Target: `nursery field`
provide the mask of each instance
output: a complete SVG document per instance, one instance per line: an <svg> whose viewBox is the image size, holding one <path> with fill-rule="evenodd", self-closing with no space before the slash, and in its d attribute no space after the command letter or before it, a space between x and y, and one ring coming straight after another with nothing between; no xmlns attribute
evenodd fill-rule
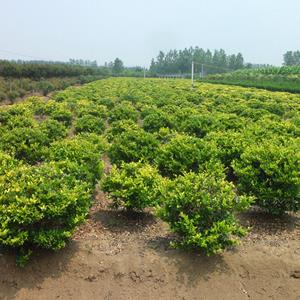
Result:
<svg viewBox="0 0 300 300"><path fill-rule="evenodd" d="M294 93L300 93L300 66L284 66L282 67L270 67L258 69L243 69L233 72L208 76L205 80L212 83L229 84L241 86L246 87L254 87L274 91L282 91Z"/></svg>
<svg viewBox="0 0 300 300"><path fill-rule="evenodd" d="M251 88L204 83L197 83L192 89L189 80L110 78L55 93L51 98L31 97L21 103L0 107L0 268L5 272L0 277L0 299L37 299L43 295L42 299L94 299L154 299L165 295L163 299L198 299L202 292L203 299L298 299L300 274L300 94L267 91Z"/></svg>

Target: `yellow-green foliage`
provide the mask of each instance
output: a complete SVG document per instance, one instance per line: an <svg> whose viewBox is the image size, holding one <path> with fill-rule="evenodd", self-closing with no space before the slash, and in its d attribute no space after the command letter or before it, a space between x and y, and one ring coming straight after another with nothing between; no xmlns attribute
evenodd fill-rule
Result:
<svg viewBox="0 0 300 300"><path fill-rule="evenodd" d="M36 246L57 249L63 247L67 239L87 214L95 185L103 173L102 155L107 154L116 165L103 183L104 188L118 206L141 210L160 203L165 210L162 216L181 237L183 244L200 246L210 253L216 252L233 243L232 235L238 235L243 232L232 217L236 209L246 208L249 202L236 195L237 191L256 196L256 204L272 213L283 213L288 210L299 211L299 177L300 95L221 85L197 83L192 90L189 80L134 79L130 78L112 78L76 87L72 87L57 93L48 101L35 97L30 98L22 103L0 108L0 246L16 247L21 255L18 261L21 265ZM186 225L187 231L176 230ZM232 180L237 186L227 181Z"/></svg>

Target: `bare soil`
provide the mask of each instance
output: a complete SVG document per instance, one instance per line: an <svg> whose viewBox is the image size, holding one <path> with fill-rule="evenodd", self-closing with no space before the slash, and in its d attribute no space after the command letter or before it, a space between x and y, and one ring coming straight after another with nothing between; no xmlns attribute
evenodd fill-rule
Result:
<svg viewBox="0 0 300 300"><path fill-rule="evenodd" d="M240 216L242 223L252 226L251 234L242 241L241 245L220 255L207 257L201 253L170 249L169 243L174 237L169 232L166 224L158 220L150 213L129 215L121 211L109 209L108 200L102 192L98 191L87 223L81 226L68 246L63 250L56 253L44 251L34 255L28 265L23 270L15 266L15 257L13 253L0 254L0 299L18 299L27 300L44 299L183 299L300 299L300 215L288 215L281 219L275 219L268 217L259 211L254 211Z"/></svg>

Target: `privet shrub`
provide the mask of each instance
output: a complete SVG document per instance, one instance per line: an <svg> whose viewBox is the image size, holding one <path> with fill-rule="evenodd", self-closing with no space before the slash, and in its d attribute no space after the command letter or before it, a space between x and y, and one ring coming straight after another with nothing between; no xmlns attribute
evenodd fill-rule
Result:
<svg viewBox="0 0 300 300"><path fill-rule="evenodd" d="M222 162L227 168L231 168L231 164L234 159L239 159L240 155L242 154L243 150L249 142L243 133L230 130L223 132L220 131L216 132L210 132L205 138L206 141L214 142L217 146L217 154Z"/></svg>
<svg viewBox="0 0 300 300"><path fill-rule="evenodd" d="M96 102L99 104L107 107L107 109L111 110L114 106L114 101L112 99L106 98L99 98L101 99L97 99Z"/></svg>
<svg viewBox="0 0 300 300"><path fill-rule="evenodd" d="M147 161L152 161L156 154L158 146L158 142L152 134L144 131L143 129L138 129L136 130L130 129L126 131L115 137L111 146L109 150L109 156L112 162L113 163L119 165L123 162L136 162L140 160Z"/></svg>
<svg viewBox="0 0 300 300"><path fill-rule="evenodd" d="M89 100L84 100L77 102L77 106L76 110L78 117L82 117L86 115L90 115L96 117L98 117L102 119L105 119L107 115L107 109L105 106L101 105L97 105L96 103L88 101Z"/></svg>
<svg viewBox="0 0 300 300"><path fill-rule="evenodd" d="M160 171L164 176L173 177L182 174L187 171L195 171L202 170L208 167L208 165L213 164L217 162L217 151L215 145L211 142L207 142L197 138L179 134L178 134L168 142L160 147L157 155L156 162Z"/></svg>
<svg viewBox="0 0 300 300"><path fill-rule="evenodd" d="M13 158L9 155L2 151L0 151L0 176L5 174L5 173L18 166L22 164L21 163L15 159Z"/></svg>
<svg viewBox="0 0 300 300"><path fill-rule="evenodd" d="M63 123L67 126L70 126L72 121L72 112L66 109L66 107L61 106L61 107L53 105L53 109L49 114L51 117L52 118L58 121Z"/></svg>
<svg viewBox="0 0 300 300"><path fill-rule="evenodd" d="M67 240L72 234L76 226L84 220L88 212L91 202L91 192L85 182L77 180L72 174L76 171L76 165L69 162L60 163L53 162L35 166L20 166L0 177L0 246L18 248L20 256L18 261L21 266L25 263L29 253L35 247L39 247L56 250L64 247Z"/></svg>
<svg viewBox="0 0 300 300"><path fill-rule="evenodd" d="M37 125L36 121L31 117L33 116L23 115L13 115L8 118L6 123L2 125L6 125L7 129L11 129L19 127L33 127Z"/></svg>
<svg viewBox="0 0 300 300"><path fill-rule="evenodd" d="M88 140L81 136L79 136L72 139L68 139L60 141L55 142L48 148L46 160L49 161L62 161L66 160L77 163L77 168L75 171L76 178L90 183L92 185L101 177L103 170L103 163L101 159L101 154L102 154L99 150L98 145Z"/></svg>
<svg viewBox="0 0 300 300"><path fill-rule="evenodd" d="M109 113L109 121L110 123L118 120L126 120L130 119L136 122L138 118L138 113L135 108L130 102L124 101L114 106L116 107L114 107Z"/></svg>
<svg viewBox="0 0 300 300"><path fill-rule="evenodd" d="M34 163L43 160L45 146L49 144L49 140L46 134L39 128L14 128L9 131L6 131L1 134L0 147L3 150L14 156L16 158L24 161L28 163Z"/></svg>
<svg viewBox="0 0 300 300"><path fill-rule="evenodd" d="M278 144L273 140L261 144L249 146L244 152L239 160L234 161L233 165L234 171L238 178L238 187L240 191L248 193L256 197L256 204L272 214L278 215L282 214L286 211L298 211L300 208L300 145L299 140L296 140L292 143L287 143L283 145Z"/></svg>
<svg viewBox="0 0 300 300"><path fill-rule="evenodd" d="M159 194L159 187L163 178L159 174L157 169L148 164L142 164L141 162L135 163L127 163L122 163L118 169L115 165L112 169L110 174L106 176L102 183L102 187L103 191L108 192L110 197L113 201L114 207L123 207L132 210L142 210L147 207L155 206L158 202Z"/></svg>
<svg viewBox="0 0 300 300"><path fill-rule="evenodd" d="M56 120L48 119L40 123L40 127L43 133L44 132L46 134L49 140L50 141L54 141L60 139L65 138L67 134L67 129L64 125L64 124Z"/></svg>
<svg viewBox="0 0 300 300"><path fill-rule="evenodd" d="M241 196L239 197L235 194L233 185L225 180L223 174L217 171L206 173L187 173L172 180L167 181L160 200L161 206L158 210L158 214L164 221L168 222L172 231L178 234L179 240L172 244L176 247L202 249L209 255L220 251L237 243L237 238L245 235L246 231L237 223L233 213L248 208L251 199Z"/></svg>
<svg viewBox="0 0 300 300"><path fill-rule="evenodd" d="M171 118L165 113L161 111L157 110L156 113L149 114L144 118L143 123L143 129L149 132L155 132L159 131L160 128L172 128L173 126Z"/></svg>
<svg viewBox="0 0 300 300"><path fill-rule="evenodd" d="M98 117L91 115L85 115L81 117L80 117L76 120L75 127L75 131L76 133L85 132L93 132L99 134L103 133L103 132L105 128L105 124L103 120L99 117Z"/></svg>
<svg viewBox="0 0 300 300"><path fill-rule="evenodd" d="M113 141L113 139L122 133L129 130L138 130L139 128L138 124L135 122L129 119L130 120L121 120L111 123L109 128L107 131L106 136L109 141Z"/></svg>
<svg viewBox="0 0 300 300"><path fill-rule="evenodd" d="M202 115L198 114L194 114L187 117L179 126L181 130L189 134L195 135L195 136L200 138L204 137L207 133L213 130L216 126L216 122L214 118L211 114L209 116L208 114Z"/></svg>

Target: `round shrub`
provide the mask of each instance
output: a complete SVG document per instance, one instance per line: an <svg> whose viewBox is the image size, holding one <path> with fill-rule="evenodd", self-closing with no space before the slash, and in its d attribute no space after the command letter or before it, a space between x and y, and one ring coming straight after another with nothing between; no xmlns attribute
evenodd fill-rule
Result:
<svg viewBox="0 0 300 300"><path fill-rule="evenodd" d="M110 123L118 120L125 120L130 119L136 122L138 118L138 113L135 108L130 102L124 101L114 106L116 107L114 107L110 112L109 115L109 121Z"/></svg>
<svg viewBox="0 0 300 300"><path fill-rule="evenodd" d="M216 122L214 118L210 113L210 115L204 114L206 115L195 114L191 114L193 115L188 116L179 126L181 130L189 134L195 135L195 136L200 138L204 137L207 133L213 130L216 126Z"/></svg>
<svg viewBox="0 0 300 300"><path fill-rule="evenodd" d="M83 137L79 136L72 139L68 139L60 141L55 142L48 148L47 154L46 161L62 161L67 160L76 163L77 167L76 173L76 178L86 182L93 186L96 181L100 179L103 171L103 163L101 159L101 155L102 153L97 150L99 150L98 145L91 142Z"/></svg>
<svg viewBox="0 0 300 300"><path fill-rule="evenodd" d="M237 243L239 237L244 236L246 232L236 221L234 216L235 212L244 210L249 207L250 202L249 198L242 196L239 197L235 194L233 185L225 180L223 174L219 172L200 173L196 174L191 172L178 177L174 180L167 180L160 200L161 206L158 210L158 215L165 221L169 223L171 230L178 235L179 240L172 244L176 247L202 249L209 255L220 251Z"/></svg>
<svg viewBox="0 0 300 300"><path fill-rule="evenodd" d="M158 110L155 113L149 114L144 118L143 123L143 129L149 132L155 132L159 131L160 128L172 128L173 126L171 119L167 114Z"/></svg>
<svg viewBox="0 0 300 300"><path fill-rule="evenodd" d="M4 131L1 135L0 148L5 151L12 155L16 158L24 161L28 163L35 163L43 160L45 146L49 145L49 141L47 135L39 128L22 128L14 128L8 131Z"/></svg>
<svg viewBox="0 0 300 300"><path fill-rule="evenodd" d="M217 147L217 154L223 164L227 168L231 168L231 164L234 159L239 159L241 154L242 154L243 150L249 143L244 134L239 132L231 131L233 130L229 130L224 132L219 131L217 132L210 132L205 138L205 140L215 143Z"/></svg>
<svg viewBox="0 0 300 300"><path fill-rule="evenodd" d="M156 155L158 147L158 142L152 134L140 129L135 130L131 129L126 131L115 137L111 146L109 150L109 156L112 162L113 163L119 165L123 162L136 162L140 160L147 161L153 161Z"/></svg>
<svg viewBox="0 0 300 300"><path fill-rule="evenodd" d="M258 145L254 145L247 147L239 160L235 160L233 164L234 171L238 178L238 187L240 191L245 192L256 197L256 204L272 214L278 215L282 214L286 211L298 211L300 208L300 158L300 145L298 139L291 143L287 143L283 145L278 144L273 140Z"/></svg>
<svg viewBox="0 0 300 300"><path fill-rule="evenodd" d="M66 107L61 106L61 107L56 104L53 104L53 109L50 113L49 111L49 116L55 120L56 120L63 123L66 126L70 126L72 121L72 112L66 109ZM49 107L50 109L50 106Z"/></svg>
<svg viewBox="0 0 300 300"><path fill-rule="evenodd" d="M212 163L217 163L217 150L215 146L212 142L207 142L197 138L178 134L172 138L165 144L160 147L157 155L156 162L160 171L164 176L173 177L177 175L183 174L183 172L191 171L195 171L202 170L206 168Z"/></svg>
<svg viewBox="0 0 300 300"><path fill-rule="evenodd" d="M72 234L77 225L84 221L89 209L91 202L91 193L87 184L76 179L72 174L76 170L76 165L67 162L61 163L52 162L36 166L22 166L14 169L0 177L0 246L17 248L21 256L18 263L23 265L33 247L39 247L56 250L64 247L67 240Z"/></svg>
<svg viewBox="0 0 300 300"><path fill-rule="evenodd" d="M9 171L15 167L19 166L21 163L15 159L13 158L9 155L2 151L0 151L0 176L5 174L5 173Z"/></svg>
<svg viewBox="0 0 300 300"><path fill-rule="evenodd" d="M43 132L44 132L50 141L54 141L60 139L65 138L67 134L67 129L64 125L63 123L57 121L57 120L48 119L40 123L40 127L42 131Z"/></svg>
<svg viewBox="0 0 300 300"><path fill-rule="evenodd" d="M122 133L127 131L130 130L138 130L139 128L138 124L130 119L128 120L122 120L116 121L111 123L109 128L107 131L106 136L109 141L111 141L115 138Z"/></svg>
<svg viewBox="0 0 300 300"><path fill-rule="evenodd" d="M99 117L98 117L91 115L85 115L81 117L80 117L76 120L75 127L75 131L76 133L85 132L92 132L100 134L103 133L105 126L105 124L103 120Z"/></svg>
<svg viewBox="0 0 300 300"><path fill-rule="evenodd" d="M102 183L102 187L103 191L108 192L110 197L113 201L113 206L117 208L119 207L123 207L130 210L142 210L147 207L153 207L158 203L159 193L159 187L163 178L159 174L157 169L148 164L136 163L127 163L122 163L118 169L115 165L112 169L110 174L106 176Z"/></svg>

